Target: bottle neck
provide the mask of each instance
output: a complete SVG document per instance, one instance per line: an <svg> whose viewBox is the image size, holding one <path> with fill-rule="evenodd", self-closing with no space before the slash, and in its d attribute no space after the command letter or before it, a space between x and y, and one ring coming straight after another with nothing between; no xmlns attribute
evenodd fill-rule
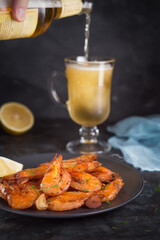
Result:
<svg viewBox="0 0 160 240"><path fill-rule="evenodd" d="M52 2L56 2L58 5L58 1L60 6L61 4L61 7L58 7L54 8L55 14L54 18L57 19L66 17L81 14L86 14L90 15L91 12L93 7L93 3L92 0L62 0L54 1L56 0L51 0ZM33 1L35 0L31 0Z"/></svg>
<svg viewBox="0 0 160 240"><path fill-rule="evenodd" d="M91 0L84 0L83 3L82 15L83 13L87 14L88 12L88 14L92 12L93 6L93 1Z"/></svg>

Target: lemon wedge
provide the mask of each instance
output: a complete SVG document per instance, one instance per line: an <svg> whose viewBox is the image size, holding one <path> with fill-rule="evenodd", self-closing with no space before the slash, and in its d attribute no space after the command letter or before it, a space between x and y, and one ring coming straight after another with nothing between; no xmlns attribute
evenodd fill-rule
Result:
<svg viewBox="0 0 160 240"><path fill-rule="evenodd" d="M2 128L7 132L14 135L18 135L22 134L26 132L32 128L34 124L34 116L32 112L24 105L20 103L14 102L10 102L2 105L0 109L0 120Z"/></svg>
<svg viewBox="0 0 160 240"><path fill-rule="evenodd" d="M23 168L23 164L17 162L7 158L3 157L0 156L0 177L3 177L17 172L22 170Z"/></svg>

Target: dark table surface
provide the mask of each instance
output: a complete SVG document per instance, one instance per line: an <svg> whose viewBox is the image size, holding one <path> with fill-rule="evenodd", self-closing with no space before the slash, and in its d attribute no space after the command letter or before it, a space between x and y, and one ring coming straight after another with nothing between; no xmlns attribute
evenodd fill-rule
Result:
<svg viewBox="0 0 160 240"><path fill-rule="evenodd" d="M110 239L143 239L148 240L153 239L158 240L160 232L160 193L154 190L160 182L160 172L141 172L144 179L144 188L141 194L134 200L128 204L120 208L113 211L94 216L78 218L76 219L51 219L35 218L18 215L0 210L0 240L50 240L54 239L59 240L67 240L71 239L82 240L86 239L89 240L99 239L103 240ZM78 137L78 126L74 124L71 120L61 119L37 119L34 127L31 131L24 135L15 137L7 134L0 129L0 155L12 158L23 155L40 153L65 152L65 146L68 141ZM101 132L103 132L103 137L109 138L105 129L105 124L100 127Z"/></svg>

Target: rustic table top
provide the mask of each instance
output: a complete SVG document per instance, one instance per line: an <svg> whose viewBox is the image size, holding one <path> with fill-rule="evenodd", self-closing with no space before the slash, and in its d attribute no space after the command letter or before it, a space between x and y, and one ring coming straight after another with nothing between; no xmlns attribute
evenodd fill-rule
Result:
<svg viewBox="0 0 160 240"><path fill-rule="evenodd" d="M0 239L3 240L50 240L54 239L59 240L68 240L72 239L81 240L87 239L90 240L99 239L103 240L110 239L141 239L149 240L151 239L158 240L160 232L160 193L155 189L160 183L160 172L141 172L144 179L144 188L141 194L134 200L128 204L120 208L113 211L94 216L91 216L74 219L51 219L35 218L18 215L0 210ZM65 146L68 141L78 137L78 126L74 124L71 120L63 119L37 119L34 128L26 134L22 136L11 136L0 130L0 155L12 158L15 156L20 156L30 154L56 152L65 152ZM100 127L103 137L109 138L105 129L105 124Z"/></svg>

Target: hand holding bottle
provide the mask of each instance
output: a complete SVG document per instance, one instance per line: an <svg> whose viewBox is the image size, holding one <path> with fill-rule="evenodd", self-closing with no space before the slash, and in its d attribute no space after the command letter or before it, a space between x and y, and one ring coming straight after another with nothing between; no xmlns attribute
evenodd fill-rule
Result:
<svg viewBox="0 0 160 240"><path fill-rule="evenodd" d="M89 14L92 9L92 4L91 0L0 0L0 40L7 40L11 39L24 38L35 37L45 32L48 28L54 19L59 19L80 14L84 13Z"/></svg>
<svg viewBox="0 0 160 240"><path fill-rule="evenodd" d="M29 0L12 0L12 14L14 19L20 22L24 20L26 12L26 10L28 6Z"/></svg>

